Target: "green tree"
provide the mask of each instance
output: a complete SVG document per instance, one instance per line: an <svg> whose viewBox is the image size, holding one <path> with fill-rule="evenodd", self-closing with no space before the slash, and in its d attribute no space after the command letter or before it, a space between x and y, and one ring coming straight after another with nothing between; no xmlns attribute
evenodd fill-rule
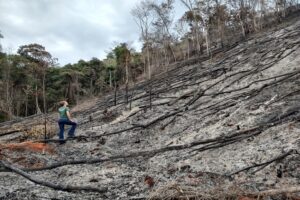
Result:
<svg viewBox="0 0 300 200"><path fill-rule="evenodd" d="M67 65L62 71L61 73L67 82L67 86L65 88L65 97L72 103L73 103L77 104L79 99L79 94L81 90L81 85L80 80L79 82L81 76L83 76L83 73L71 65Z"/></svg>
<svg viewBox="0 0 300 200"><path fill-rule="evenodd" d="M130 71L129 66L130 68L131 51L128 47L128 44L126 43L121 43L113 49L113 51L116 57L117 66L118 66L117 70L119 71L121 77L125 83L127 86L129 82L129 76ZM122 75L122 73L124 70L125 67L125 76Z"/></svg>
<svg viewBox="0 0 300 200"><path fill-rule="evenodd" d="M103 60L104 64L105 67L108 72L108 80L110 88L114 87L113 86L113 81L115 81L115 76L113 76L113 74L115 75L115 73L114 73L116 69L117 65L116 59L111 55L113 55L112 51L111 54L108 55L107 58Z"/></svg>
<svg viewBox="0 0 300 200"><path fill-rule="evenodd" d="M88 63L88 64L85 68L85 77L88 77L89 79L89 87L90 95L93 95L97 93L101 92L101 86L96 85L97 82L99 82L99 80L104 80L105 78L105 71L104 73L105 68L103 62L101 61L97 58L92 58Z"/></svg>
<svg viewBox="0 0 300 200"><path fill-rule="evenodd" d="M46 100L45 83L46 75L48 67L49 67L55 63L55 59L51 57L53 56L41 45L39 44L31 44L27 45L24 45L19 47L18 52L20 55L32 61L34 71L36 74L36 79L40 78L42 83L42 90L43 98L44 112L46 113L47 110L46 105ZM38 88L37 83L35 88L36 96L36 109L37 113L41 113L38 102Z"/></svg>

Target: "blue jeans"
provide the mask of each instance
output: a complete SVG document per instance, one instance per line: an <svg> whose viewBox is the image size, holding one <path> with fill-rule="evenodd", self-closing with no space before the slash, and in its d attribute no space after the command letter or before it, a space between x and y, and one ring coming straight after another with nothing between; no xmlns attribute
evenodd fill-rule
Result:
<svg viewBox="0 0 300 200"><path fill-rule="evenodd" d="M59 128L60 128L59 137L60 140L64 140L64 126L66 125L70 125L72 126L68 133L69 138L70 137L74 137L76 135L74 135L77 124L77 123L71 121L67 119L62 118L58 120Z"/></svg>

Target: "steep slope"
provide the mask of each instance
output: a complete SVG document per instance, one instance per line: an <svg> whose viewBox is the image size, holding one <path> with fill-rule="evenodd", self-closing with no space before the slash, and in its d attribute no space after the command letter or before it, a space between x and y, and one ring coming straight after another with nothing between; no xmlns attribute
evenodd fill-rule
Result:
<svg viewBox="0 0 300 200"><path fill-rule="evenodd" d="M114 107L114 95L99 99L93 106L76 113L80 124L76 139L67 141L63 146L52 140L39 151L32 143L12 147L11 142L24 140L24 132L20 131L0 137L1 145L2 172L0 174L0 199L170 199L174 198L183 199L220 199L231 195L235 198L246 193L254 193L263 190L281 188L291 188L300 184L300 127L298 122L300 118L300 22L299 17L292 20L289 24L268 32L253 36L226 51L220 52L211 59L199 58L175 64L168 71L157 76L150 82L142 82L129 91L131 103L126 105L124 92L119 94ZM61 186L56 190L35 184L15 173L7 172L9 166L3 167L9 163L24 170L35 168L34 172L27 172L30 176ZM3 134L15 126L39 122L39 116L17 122L3 123L0 128ZM88 186L99 190L88 188L63 188L67 185L78 186ZM283 195L264 194L275 199L285 199ZM53 121L56 116L50 115ZM73 192L60 191L65 189Z"/></svg>

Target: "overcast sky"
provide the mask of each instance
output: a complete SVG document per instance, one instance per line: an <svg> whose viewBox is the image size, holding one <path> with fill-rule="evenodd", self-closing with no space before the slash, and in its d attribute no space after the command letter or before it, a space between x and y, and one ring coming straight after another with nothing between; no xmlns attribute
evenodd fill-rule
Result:
<svg viewBox="0 0 300 200"><path fill-rule="evenodd" d="M130 13L131 9L141 0L0 0L0 30L4 38L0 41L5 52L15 53L20 45L35 43L43 45L54 57L58 58L60 64L74 63L81 59L88 60L94 57L104 59L107 53L116 43L127 42L136 49L140 49L139 36L139 31ZM183 9L178 1L176 3L176 12L175 16L179 16Z"/></svg>

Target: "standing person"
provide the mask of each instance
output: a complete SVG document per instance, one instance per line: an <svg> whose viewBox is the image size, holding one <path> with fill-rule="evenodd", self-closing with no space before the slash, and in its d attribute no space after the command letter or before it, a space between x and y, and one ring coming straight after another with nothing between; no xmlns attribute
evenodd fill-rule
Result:
<svg viewBox="0 0 300 200"><path fill-rule="evenodd" d="M59 103L61 107L58 109L60 117L60 118L58 121L59 126L60 130L59 135L60 142L61 144L65 143L64 138L64 125L70 125L72 126L68 133L68 137L72 138L73 137L75 136L75 131L77 124L71 117L70 110L68 107L68 102L66 101L62 101Z"/></svg>

